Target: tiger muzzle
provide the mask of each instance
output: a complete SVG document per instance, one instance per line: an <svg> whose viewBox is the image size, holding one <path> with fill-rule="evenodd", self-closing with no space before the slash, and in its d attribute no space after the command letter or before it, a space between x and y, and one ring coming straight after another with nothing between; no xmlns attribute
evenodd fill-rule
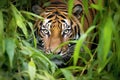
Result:
<svg viewBox="0 0 120 80"><path fill-rule="evenodd" d="M62 44L62 39L60 38L52 38L52 36L49 40L48 42L47 40L47 46L45 46L45 51L47 54L52 53L62 55L66 53L68 47L69 46L65 45L61 47L60 46L61 42Z"/></svg>

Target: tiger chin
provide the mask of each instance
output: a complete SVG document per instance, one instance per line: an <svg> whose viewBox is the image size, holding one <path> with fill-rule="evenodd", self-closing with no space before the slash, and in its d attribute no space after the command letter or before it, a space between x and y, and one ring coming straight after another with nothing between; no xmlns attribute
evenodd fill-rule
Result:
<svg viewBox="0 0 120 80"><path fill-rule="evenodd" d="M51 53L60 55L65 62L69 60L74 50L74 48L75 44L68 44L61 47L57 49L56 49L59 45L63 43L71 40L75 40L79 39L81 35L84 31L82 25L81 27L80 19L82 14L83 16L83 6L81 0L79 0L80 2L74 5L72 14L70 17L68 14L68 5L61 0L51 0L51 4L47 7L41 12L40 7L37 5L33 6L33 12L34 12L39 15L43 17L45 19L43 20L37 20L36 26L37 26L36 36L38 41L38 48L42 50L47 54L49 54ZM85 23L85 27L87 30L88 24L88 23ZM58 64L56 65L60 65L62 64Z"/></svg>

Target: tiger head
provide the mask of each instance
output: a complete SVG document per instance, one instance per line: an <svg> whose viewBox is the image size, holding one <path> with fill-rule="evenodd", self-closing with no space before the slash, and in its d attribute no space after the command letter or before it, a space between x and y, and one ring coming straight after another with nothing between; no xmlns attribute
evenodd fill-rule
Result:
<svg viewBox="0 0 120 80"><path fill-rule="evenodd" d="M43 12L39 15L41 16L45 19L43 20L38 20L37 23L37 33L39 38L40 48L41 49L47 53L51 53L63 55L68 54L70 53L68 52L74 49L69 47L73 47L72 46L71 44L67 44L57 49L56 48L61 44L67 41L74 40L78 39L80 36L82 32L82 27L80 23L79 22L78 18L79 16L82 12L82 6L80 5L76 5L78 6L73 7L73 14L69 17L68 13L68 9L66 5L63 3L58 3L56 6L56 3L51 3L51 6L50 6L46 8L45 8L44 12ZM34 6L35 10L36 10L38 6ZM39 13L38 11L37 13Z"/></svg>

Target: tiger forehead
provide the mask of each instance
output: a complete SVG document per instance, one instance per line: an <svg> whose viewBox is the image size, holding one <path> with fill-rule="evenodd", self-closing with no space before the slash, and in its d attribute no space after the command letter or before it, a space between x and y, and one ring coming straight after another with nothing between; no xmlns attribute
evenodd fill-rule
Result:
<svg viewBox="0 0 120 80"><path fill-rule="evenodd" d="M49 12L50 11L51 12L55 10L56 8L56 10L60 10L66 12L67 12L68 9L66 5L62 5L58 4L59 5L53 5L45 8L45 11Z"/></svg>
<svg viewBox="0 0 120 80"><path fill-rule="evenodd" d="M43 25L46 27L52 28L53 27L62 27L63 25L63 27L67 25L70 25L71 23L69 19L61 19L58 17L57 16L58 19L53 18L55 19L49 19L45 18L43 22Z"/></svg>
<svg viewBox="0 0 120 80"><path fill-rule="evenodd" d="M58 23L62 25L62 24L66 24L70 25L70 18L69 20L68 16L66 12L63 12L58 9L55 9L51 12L45 12L43 25L49 24L50 26L51 24L54 25L52 24ZM58 24L56 24L56 25L57 25Z"/></svg>
<svg viewBox="0 0 120 80"><path fill-rule="evenodd" d="M68 13L63 11L64 10L61 10L56 8L51 11L45 11L45 16L43 16L49 19L51 18L52 19L66 19L68 17Z"/></svg>

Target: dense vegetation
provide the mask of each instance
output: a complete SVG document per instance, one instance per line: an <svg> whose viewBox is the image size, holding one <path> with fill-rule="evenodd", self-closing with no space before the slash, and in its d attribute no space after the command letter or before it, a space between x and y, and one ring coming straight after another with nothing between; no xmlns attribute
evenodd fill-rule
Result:
<svg viewBox="0 0 120 80"><path fill-rule="evenodd" d="M95 19L93 24L86 33L82 35L80 39L77 41L73 41L77 44L73 55L71 61L74 64L71 64L67 67L63 68L59 68L52 62L48 59L52 56L43 55L45 54L37 48L36 45L36 41L34 33L34 25L36 18L38 18L42 19L40 16L33 14L31 8L34 3L34 2L38 2L39 4L43 4L44 2L44 6L48 5L50 3L45 0L0 0L0 80L119 80L120 78L120 25L120 1L118 0L103 0L105 1L103 7L102 4L102 0L98 0L98 4L94 5L93 4L89 7L96 9L98 12ZM93 39L97 36L99 35L98 42L96 45L97 46L94 50L89 50L86 46L82 45L83 42L90 33L95 27L98 31L94 33L91 33L93 37ZM84 46L85 51L84 55L78 51L81 46ZM76 64L78 61L79 58L82 61L79 61L85 65L77 66ZM69 7L69 14L71 14L72 8L73 7ZM74 0L69 0L69 5L73 5L72 1ZM86 13L88 8L85 4L85 7ZM86 5L87 1L88 0L83 0ZM99 22L97 26L93 25Z"/></svg>

